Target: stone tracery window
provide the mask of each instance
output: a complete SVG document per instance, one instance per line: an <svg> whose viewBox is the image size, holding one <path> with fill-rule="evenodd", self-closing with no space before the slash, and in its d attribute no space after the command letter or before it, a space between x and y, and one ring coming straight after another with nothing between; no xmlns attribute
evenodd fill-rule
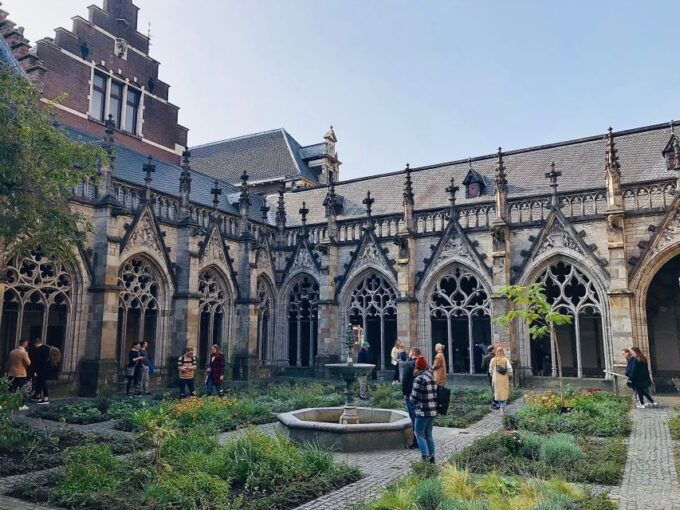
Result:
<svg viewBox="0 0 680 510"><path fill-rule="evenodd" d="M273 299L273 292L266 278L260 276L257 281L256 293L257 305L257 344L259 361L266 365L270 360L269 350L271 345L271 340L273 332L271 327L272 321Z"/></svg>
<svg viewBox="0 0 680 510"><path fill-rule="evenodd" d="M207 363L212 345L216 344L222 347L224 334L227 329L225 318L230 306L230 295L224 280L215 268L209 267L199 274L198 291L200 295L199 305L200 315L199 338L199 358Z"/></svg>
<svg viewBox="0 0 680 510"><path fill-rule="evenodd" d="M118 327L119 359L121 366L127 364L127 352L133 340L145 340L149 342L151 356L155 351L157 322L159 310L160 286L158 274L149 261L141 257L133 257L124 263L119 272L119 316Z"/></svg>
<svg viewBox="0 0 680 510"><path fill-rule="evenodd" d="M386 357L390 352L393 345L397 338L396 329L397 316L396 293L393 287L384 276L376 271L369 271L356 283L351 295L348 310L349 319L351 323L361 325L364 339L370 343L369 356L371 363L375 362L383 371L386 367Z"/></svg>
<svg viewBox="0 0 680 510"><path fill-rule="evenodd" d="M74 274L62 263L50 260L39 252L34 251L22 257L15 257L7 264L0 336L0 361L4 364L8 354L18 343L20 339L34 340L40 337L48 344L59 348L63 352L72 312L72 304L75 282Z"/></svg>
<svg viewBox="0 0 680 510"><path fill-rule="evenodd" d="M564 374L572 376L583 377L585 372L587 376L604 377L603 371L606 363L603 351L602 302L594 284L581 270L566 262L560 261L547 268L537 280L544 285L548 301L555 306L558 311L572 317L573 321L571 325L558 327L557 334ZM532 347L532 370L546 376L548 365L552 375L556 375L555 353L553 345L547 338Z"/></svg>
<svg viewBox="0 0 680 510"><path fill-rule="evenodd" d="M290 366L303 366L314 367L318 329L318 316L319 284L315 279L305 274L298 277L292 286L288 298L289 361Z"/></svg>
<svg viewBox="0 0 680 510"><path fill-rule="evenodd" d="M434 344L441 343L447 346L446 353L450 372L465 372L474 373L480 371L484 346L491 344L490 299L487 291L476 275L463 267L454 265L442 276L436 282L428 300L432 331L432 347L434 353Z"/></svg>

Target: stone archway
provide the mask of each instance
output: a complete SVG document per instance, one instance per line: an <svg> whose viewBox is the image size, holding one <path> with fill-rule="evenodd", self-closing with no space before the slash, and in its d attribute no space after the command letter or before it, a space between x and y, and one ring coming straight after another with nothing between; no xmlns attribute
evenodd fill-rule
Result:
<svg viewBox="0 0 680 510"><path fill-rule="evenodd" d="M655 273L644 296L647 328L649 357L652 371L659 384L667 382L674 377L680 377L680 254L676 254L662 265Z"/></svg>
<svg viewBox="0 0 680 510"><path fill-rule="evenodd" d="M274 296L273 287L266 276L261 275L257 278L256 287L256 296L257 304L256 308L257 314L257 353L259 362L264 365L271 364L272 358L274 331L273 311L274 309Z"/></svg>
<svg viewBox="0 0 680 510"><path fill-rule="evenodd" d="M210 350L213 344L217 344L225 353L225 357L229 359L230 354L227 340L231 325L230 319L232 306L232 299L230 291L223 273L214 266L210 266L199 272L198 291L200 295L199 304L199 319L198 354L199 360L210 360Z"/></svg>
<svg viewBox="0 0 680 510"><path fill-rule="evenodd" d="M314 367L314 362L317 352L319 284L315 278L305 273L295 276L288 286L286 310L287 314L288 362L289 366L300 366Z"/></svg>

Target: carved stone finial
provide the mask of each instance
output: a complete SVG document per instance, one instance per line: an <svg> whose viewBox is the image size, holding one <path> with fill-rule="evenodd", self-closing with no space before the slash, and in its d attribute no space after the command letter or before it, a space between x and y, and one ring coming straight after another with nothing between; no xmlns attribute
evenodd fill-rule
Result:
<svg viewBox="0 0 680 510"><path fill-rule="evenodd" d="M451 220L455 219L456 213L456 194L459 189L459 187L455 185L455 181L452 176L450 180L450 185L444 190L449 194L450 208L450 218Z"/></svg>
<svg viewBox="0 0 680 510"><path fill-rule="evenodd" d="M305 225L306 227L307 217L308 212L309 214L309 210L306 206L306 202L302 201L302 208L298 209L301 216L301 222L304 228Z"/></svg>
<svg viewBox="0 0 680 510"><path fill-rule="evenodd" d="M262 215L262 219L264 223L267 223L268 219L268 215L270 208L267 204L268 203L264 202L260 209Z"/></svg>
<svg viewBox="0 0 680 510"><path fill-rule="evenodd" d="M156 167L153 163L153 159L151 155L149 155L146 162L143 166L143 170L145 173L145 179L144 177L145 185L145 199L148 203L151 197L151 185L152 179L151 174L156 171Z"/></svg>
<svg viewBox="0 0 680 510"><path fill-rule="evenodd" d="M550 186L552 189L552 205L556 206L558 201L557 200L558 177L562 176L562 171L555 171L555 163L551 161L551 171L545 173L545 177L550 180Z"/></svg>
<svg viewBox="0 0 680 510"><path fill-rule="evenodd" d="M220 181L216 180L214 182L214 186L210 191L213 196L213 201L212 201L214 209L217 210L219 203L219 197L222 193L222 189L219 186L219 182Z"/></svg>
<svg viewBox="0 0 680 510"><path fill-rule="evenodd" d="M278 194L278 199L276 215L276 225L282 228L285 227L286 221L285 198L284 199L285 189L285 185L286 184L282 183L279 189Z"/></svg>
<svg viewBox="0 0 680 510"><path fill-rule="evenodd" d="M620 165L618 159L617 151L614 140L613 131L611 127L609 127L608 132L606 136L606 163L605 170L608 172L612 172L620 176Z"/></svg>
<svg viewBox="0 0 680 510"><path fill-rule="evenodd" d="M244 170L241 176L241 191L239 199L239 202L243 208L243 206L248 207L251 205L250 195L248 187L248 181L249 177L245 170Z"/></svg>
<svg viewBox="0 0 680 510"><path fill-rule="evenodd" d="M326 217L337 216L339 207L335 190L335 183L333 178L331 174L328 186L328 191L324 200L323 204L325 208L326 213Z"/></svg>
<svg viewBox="0 0 680 510"><path fill-rule="evenodd" d="M503 160L503 156L501 147L499 147L497 151L496 159L495 180L496 190L503 192L508 192L508 184L506 171Z"/></svg>
<svg viewBox="0 0 680 510"><path fill-rule="evenodd" d="M403 197L403 201L405 205L414 205L414 196L412 184L411 171L409 163L406 163L405 172L405 177Z"/></svg>
<svg viewBox="0 0 680 510"><path fill-rule="evenodd" d="M370 189L367 193L366 198L361 202L365 205L368 218L370 219L372 215L372 206L375 201L376 200L371 197Z"/></svg>

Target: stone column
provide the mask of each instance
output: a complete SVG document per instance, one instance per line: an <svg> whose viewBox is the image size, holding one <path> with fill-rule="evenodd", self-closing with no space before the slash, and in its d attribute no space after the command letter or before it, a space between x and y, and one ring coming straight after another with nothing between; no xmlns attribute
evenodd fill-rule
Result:
<svg viewBox="0 0 680 510"><path fill-rule="evenodd" d="M328 377L328 374L323 364L344 361L339 355L341 344L337 336L341 320L339 306L335 299L338 258L338 248L335 242L335 235L332 236L329 230L329 240L325 240L322 244L322 251L326 252L325 263L320 274L319 291L318 324L318 342L317 355L315 359L315 370L318 376Z"/></svg>
<svg viewBox="0 0 680 510"><path fill-rule="evenodd" d="M398 294L397 301L397 335L407 349L413 346L424 348L426 339L417 340L417 319L418 305L415 295L415 272L416 250L414 222L414 194L412 184L410 165L407 163L404 171L405 175L402 206L404 220L397 237L398 252L397 265Z"/></svg>
<svg viewBox="0 0 680 510"><path fill-rule="evenodd" d="M118 276L119 259L118 255L119 247L115 237L115 227L112 218L112 210L120 205L111 195L107 195L95 206L93 251L93 273L92 284L89 290L91 298L87 327L87 339L84 356L79 369L79 395L84 396L96 396L101 389L108 385L113 385L117 383L120 371L118 357L118 301L119 297Z"/></svg>

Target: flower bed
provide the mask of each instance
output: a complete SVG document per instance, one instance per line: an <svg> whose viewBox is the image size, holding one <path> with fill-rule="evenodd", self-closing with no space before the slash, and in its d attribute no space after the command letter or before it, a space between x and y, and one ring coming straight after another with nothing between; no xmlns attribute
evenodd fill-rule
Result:
<svg viewBox="0 0 680 510"><path fill-rule="evenodd" d="M195 428L184 434L178 434L164 443L160 450L160 456L155 463L142 455L126 460L117 459L108 447L96 445L75 449L68 453L63 471L36 481L27 481L13 490L12 496L38 503L46 503L68 509L85 508L92 510L127 510L141 508L153 508L157 510L183 509L240 510L290 509L360 479L360 473L356 468L334 462L330 453L313 448L297 447L287 440L253 433L221 445L214 434Z"/></svg>
<svg viewBox="0 0 680 510"><path fill-rule="evenodd" d="M552 510L615 510L616 506L604 495L591 496L581 489L558 479L547 481L525 478L501 476L495 473L478 476L473 476L467 471L448 465L435 474L428 476L410 475L388 487L376 501L355 506L353 510L487 510L491 509Z"/></svg>
<svg viewBox="0 0 680 510"><path fill-rule="evenodd" d="M31 416L38 418L73 424L90 424L123 418L138 410L157 405L144 399L122 399L100 398L91 400L77 401L56 401L47 406L40 406L32 411Z"/></svg>
<svg viewBox="0 0 680 510"><path fill-rule="evenodd" d="M117 454L128 453L140 444L132 440L114 438L93 434L84 434L65 428L47 431L40 431L31 429L24 426L14 426L10 425L0 430L0 476L8 476L55 467L62 464L63 458L70 448L87 444L108 444L112 451Z"/></svg>
<svg viewBox="0 0 680 510"><path fill-rule="evenodd" d="M580 482L601 485L618 485L621 481L626 461L626 447L621 437L596 441L564 434L541 436L529 432L513 433L502 432L480 439L454 456L451 461L476 473L496 472L503 475L527 476L548 479L556 476L574 482Z"/></svg>
<svg viewBox="0 0 680 510"><path fill-rule="evenodd" d="M630 399L626 397L620 397L608 392L572 392L565 394L564 406L570 408L570 412L562 413L559 395L553 392L534 392L525 394L525 405L513 415L506 415L504 422L507 428L517 428L541 434L547 434L560 432L583 436L594 436L607 437L629 435L631 428L631 424L628 412L630 405Z"/></svg>

